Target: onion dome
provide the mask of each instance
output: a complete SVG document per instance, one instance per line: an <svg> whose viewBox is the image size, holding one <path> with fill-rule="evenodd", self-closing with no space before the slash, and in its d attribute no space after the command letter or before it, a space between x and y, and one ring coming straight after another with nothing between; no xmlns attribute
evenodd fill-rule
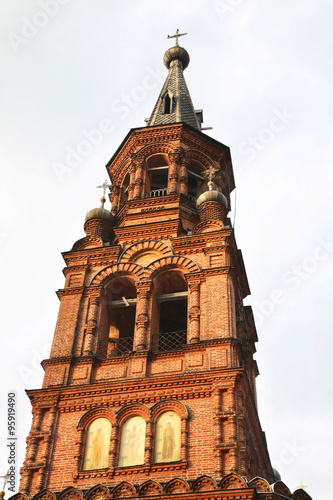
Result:
<svg viewBox="0 0 333 500"><path fill-rule="evenodd" d="M86 222L92 219L101 219L106 221L110 224L113 225L114 221L114 217L111 215L110 211L107 210L102 207L92 209L86 213L85 222Z"/></svg>
<svg viewBox="0 0 333 500"><path fill-rule="evenodd" d="M197 207L199 208L203 203L208 202L218 202L224 206L226 208L228 207L228 203L226 198L221 192L214 190L210 190L201 194L197 200Z"/></svg>
<svg viewBox="0 0 333 500"><path fill-rule="evenodd" d="M84 228L87 236L92 236L101 237L103 241L110 241L112 231L112 227L114 223L114 218L108 210L104 209L105 198L103 197L101 200L101 206L97 208L92 209L86 213Z"/></svg>
<svg viewBox="0 0 333 500"><path fill-rule="evenodd" d="M199 216L201 221L209 219L218 220L223 221L227 214L228 210L228 202L225 196L221 192L212 189L212 183L213 182L209 181L209 190L201 194L197 200L197 207L199 212Z"/></svg>
<svg viewBox="0 0 333 500"><path fill-rule="evenodd" d="M169 69L171 61L176 60L178 60L182 62L183 71L184 70L185 70L189 64L190 60L190 58L188 53L182 46L181 48L178 44L170 48L165 52L163 61L165 66Z"/></svg>

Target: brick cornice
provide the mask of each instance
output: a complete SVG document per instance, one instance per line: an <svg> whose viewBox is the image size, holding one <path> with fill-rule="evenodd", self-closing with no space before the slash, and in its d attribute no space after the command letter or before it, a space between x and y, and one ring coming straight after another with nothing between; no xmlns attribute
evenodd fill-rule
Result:
<svg viewBox="0 0 333 500"><path fill-rule="evenodd" d="M71 265L77 265L78 260L81 263L78 265L84 265L88 263L92 259L97 259L104 258L113 259L111 258L117 259L122 248L118 245L110 245L101 247L84 249L80 250L73 250L61 253L68 267Z"/></svg>
<svg viewBox="0 0 333 500"><path fill-rule="evenodd" d="M79 400L82 398L89 398L96 397L96 404L90 407L95 407L100 403L99 396L108 397L116 394L121 395L124 393L124 399L121 403L121 405L125 402L129 403L127 394L130 392L134 393L169 389L171 387L174 389L178 388L189 389L188 395L183 394L188 399L192 399L196 387L206 386L204 392L210 395L219 382L234 385L237 377L243 373L243 368L229 368L224 370L218 369L199 373L183 374L181 378L176 375L167 375L156 376L142 380L125 379L109 382L104 382L81 386L59 387L50 387L42 389L28 390L27 393L35 402L44 401L45 397L50 398L59 397L59 406L65 408L67 402ZM134 402L140 402L145 400L146 396L142 396L132 401ZM165 397L157 396L158 401L170 396L163 396ZM181 399L182 393L179 398L172 396L176 399ZM82 403L78 405L82 408Z"/></svg>
<svg viewBox="0 0 333 500"><path fill-rule="evenodd" d="M85 264L79 264L70 266L63 269L63 274L66 276L71 273L74 272L82 272L86 271L90 269L90 267L88 263L83 263Z"/></svg>

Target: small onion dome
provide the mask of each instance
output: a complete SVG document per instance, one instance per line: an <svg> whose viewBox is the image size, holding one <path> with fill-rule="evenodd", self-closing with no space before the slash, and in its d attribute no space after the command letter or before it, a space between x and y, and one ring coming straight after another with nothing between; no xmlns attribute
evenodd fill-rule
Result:
<svg viewBox="0 0 333 500"><path fill-rule="evenodd" d="M110 241L112 231L112 227L114 223L114 218L109 211L102 207L91 209L87 214L86 213L84 228L87 236L101 237L103 241Z"/></svg>
<svg viewBox="0 0 333 500"><path fill-rule="evenodd" d="M217 202L221 203L226 209L228 207L228 203L226 198L221 192L214 190L210 190L201 194L197 200L197 207L199 208L203 203L208 202Z"/></svg>
<svg viewBox="0 0 333 500"><path fill-rule="evenodd" d="M223 221L227 215L227 211L228 203L226 198L221 192L211 189L201 194L197 200L197 206L200 220L202 221L210 219L211 220L216 220Z"/></svg>
<svg viewBox="0 0 333 500"><path fill-rule="evenodd" d="M180 47L177 43L176 45L167 50L164 55L164 59L163 61L165 66L169 69L170 63L174 60L179 60L182 62L183 68L184 70L189 65L190 59L188 52L182 47Z"/></svg>
<svg viewBox="0 0 333 500"><path fill-rule="evenodd" d="M112 225L114 222L114 218L109 211L101 207L97 208L95 208L88 211L85 218L85 222L86 222L91 219L100 219L104 220L108 222Z"/></svg>

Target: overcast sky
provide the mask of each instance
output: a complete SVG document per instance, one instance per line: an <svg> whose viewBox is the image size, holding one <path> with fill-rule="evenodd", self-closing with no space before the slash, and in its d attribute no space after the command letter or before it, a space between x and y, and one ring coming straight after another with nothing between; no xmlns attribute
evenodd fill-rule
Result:
<svg viewBox="0 0 333 500"><path fill-rule="evenodd" d="M232 213L238 245L242 250L252 294L245 302L253 305L259 337L257 346L259 415L266 434L271 460L292 492L302 483L314 500L327 500L332 484L332 296L333 233L331 216L332 178L331 122L332 116L332 29L333 7L331 0L139 0L93 0L19 0L1 3L1 117L1 216L0 225L1 277L1 437L0 476L7 471L6 430L6 400L9 390L17 393L18 469L24 460L25 439L30 427L30 404L23 389L41 387L43 374L39 362L48 356L58 310L56 290L64 285L62 251L69 251L75 241L84 236L83 225L86 212L99 204L100 192L95 188L106 179L105 165L130 129L142 126L151 112L167 73L161 61L170 44L166 37L177 29L188 34L180 40L192 59L185 75L195 108L204 110L204 126L214 127L206 133L231 148L237 189L232 194Z"/></svg>

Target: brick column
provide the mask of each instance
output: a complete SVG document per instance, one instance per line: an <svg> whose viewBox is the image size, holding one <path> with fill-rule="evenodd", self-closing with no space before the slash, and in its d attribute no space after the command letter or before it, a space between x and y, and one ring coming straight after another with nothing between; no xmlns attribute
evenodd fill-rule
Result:
<svg viewBox="0 0 333 500"><path fill-rule="evenodd" d="M188 171L189 159L187 159L184 153L181 158L180 168L179 175L179 193L180 193L186 196L188 195Z"/></svg>
<svg viewBox="0 0 333 500"><path fill-rule="evenodd" d="M119 186L115 185L112 185L111 190L110 198L111 204L111 214L114 215L118 212L119 208L120 194L120 190Z"/></svg>
<svg viewBox="0 0 333 500"><path fill-rule="evenodd" d="M85 339L84 346L83 355L90 356L94 354L95 348L95 344L97 328L97 325L99 313L100 300L99 296L91 296L90 299L88 318Z"/></svg>
<svg viewBox="0 0 333 500"><path fill-rule="evenodd" d="M36 484L35 494L43 490L44 488L46 472L44 467L40 469L39 470L37 480L37 486Z"/></svg>
<svg viewBox="0 0 333 500"><path fill-rule="evenodd" d="M187 340L188 344L200 342L200 281L193 281L188 283L189 289L188 305L189 309L189 330L187 336Z"/></svg>
<svg viewBox="0 0 333 500"><path fill-rule="evenodd" d="M137 351L146 350L148 343L149 312L150 299L151 295L152 281L145 281L137 284L137 297L136 318L135 322L136 326L134 334L134 350Z"/></svg>
<svg viewBox="0 0 333 500"><path fill-rule="evenodd" d="M109 469L113 469L113 468L117 467L116 458L117 448L117 444L118 440L120 443L119 429L119 425L117 424L113 424L111 430L110 444L109 453Z"/></svg>
<svg viewBox="0 0 333 500"><path fill-rule="evenodd" d="M178 176L180 169L181 154L181 150L177 149L174 153L169 153L168 157L169 157L170 164L169 162L168 177L168 194L177 194L178 190Z"/></svg>
<svg viewBox="0 0 333 500"><path fill-rule="evenodd" d="M135 176L134 193L133 198L135 199L139 199L143 197L144 171L145 164L145 160L143 156L133 156L132 159L132 163L135 169Z"/></svg>
<svg viewBox="0 0 333 500"><path fill-rule="evenodd" d="M188 438L187 421L187 419L183 418L181 420L181 441L180 456L180 460L183 461L187 461Z"/></svg>
<svg viewBox="0 0 333 500"><path fill-rule="evenodd" d="M151 420L146 421L146 429L145 446L144 465L149 465L153 462L152 458L153 442L153 434L152 427L153 425Z"/></svg>
<svg viewBox="0 0 333 500"><path fill-rule="evenodd" d="M25 460L25 464L29 464L34 462L36 458L36 454L38 445L38 439L34 436L31 435L26 438L27 448Z"/></svg>
<svg viewBox="0 0 333 500"><path fill-rule="evenodd" d="M38 491L43 490L46 486L46 481L49 464L48 461L51 455L51 451L52 439L55 434L55 423L57 412L56 406L52 406L49 411L48 418L48 431L44 438L44 446L43 453L41 459L45 465L40 469L37 482L37 487Z"/></svg>
<svg viewBox="0 0 333 500"><path fill-rule="evenodd" d="M230 413L232 414L229 419L229 442L232 444L236 444L236 400L235 387L228 389L230 406Z"/></svg>
<svg viewBox="0 0 333 500"><path fill-rule="evenodd" d="M236 396L235 387L233 387L228 389L229 400L230 408L230 412L231 414L228 420L229 443L231 447L229 451L229 461L228 459L229 467L229 472L237 472L237 451L236 447L237 441L237 429L236 406Z"/></svg>
<svg viewBox="0 0 333 500"><path fill-rule="evenodd" d="M86 429L82 428L80 429L79 430L79 434L77 439L75 443L76 445L77 450L75 454L74 453L74 457L76 464L75 468L76 472L73 475L73 479L76 481L78 477L78 472L82 471L85 451L85 449L83 449L83 445L85 430Z"/></svg>
<svg viewBox="0 0 333 500"><path fill-rule="evenodd" d="M129 170L130 176L130 180L128 188L128 200L132 200L134 196L135 180L136 173L135 170L135 166L132 164Z"/></svg>
<svg viewBox="0 0 333 500"><path fill-rule="evenodd" d="M36 432L38 432L41 428L43 413L42 409L40 408L34 408L32 411L33 419L31 429L31 431Z"/></svg>
<svg viewBox="0 0 333 500"><path fill-rule="evenodd" d="M221 401L222 397L222 393L221 389L216 389L213 393L213 401L215 412L213 426L214 424L214 429L215 445L214 449L215 467L215 473L218 477L222 477L223 468L222 459L222 451L221 447L223 443L223 439L222 430L223 421L221 417L221 410L222 406Z"/></svg>

